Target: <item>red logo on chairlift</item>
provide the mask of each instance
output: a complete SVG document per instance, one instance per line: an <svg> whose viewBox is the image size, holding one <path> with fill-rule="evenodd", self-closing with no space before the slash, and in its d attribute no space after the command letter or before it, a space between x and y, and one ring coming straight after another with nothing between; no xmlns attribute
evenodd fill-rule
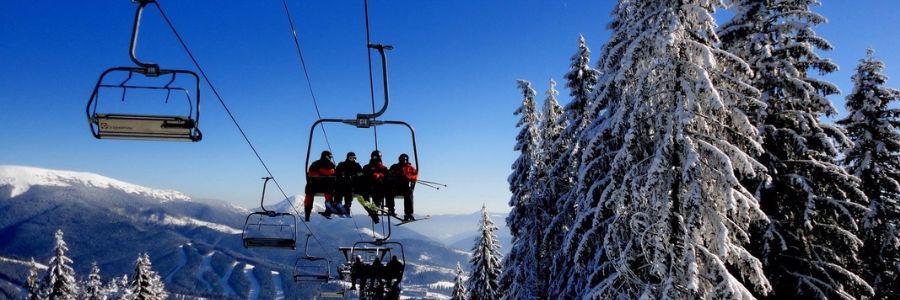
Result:
<svg viewBox="0 0 900 300"><path fill-rule="evenodd" d="M100 124L100 128L103 129L109 129L110 126L109 125L107 122L101 122Z"/></svg>

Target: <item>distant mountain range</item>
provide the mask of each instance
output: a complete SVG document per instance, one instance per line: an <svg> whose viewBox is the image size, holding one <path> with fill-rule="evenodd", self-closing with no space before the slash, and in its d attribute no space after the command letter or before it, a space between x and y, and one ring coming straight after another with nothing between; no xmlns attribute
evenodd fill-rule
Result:
<svg viewBox="0 0 900 300"><path fill-rule="evenodd" d="M140 252L149 252L154 268L164 279L170 292L179 295L220 299L268 299L284 297L290 299L310 299L319 293L319 284L299 284L292 281L295 260L303 254L305 227L299 223L298 251L244 249L239 235L249 210L224 202L194 199L176 191L157 190L89 173L52 170L18 166L0 166L0 298L19 298L30 258L46 264L53 246L52 231L63 229L78 278L86 277L92 262L99 263L103 280L133 272L134 262ZM466 262L475 237L480 214L435 216L430 220L393 228L391 241L403 243L408 264L404 284L404 296L443 298L450 293L456 262ZM310 242L310 255L327 257L337 264L345 260L336 248L371 238L373 227L367 217L327 220L317 216L308 225L319 240ZM286 211L292 202L299 206L296 195L273 207ZM494 220L501 228L506 215L496 214ZM508 232L502 240L508 246Z"/></svg>

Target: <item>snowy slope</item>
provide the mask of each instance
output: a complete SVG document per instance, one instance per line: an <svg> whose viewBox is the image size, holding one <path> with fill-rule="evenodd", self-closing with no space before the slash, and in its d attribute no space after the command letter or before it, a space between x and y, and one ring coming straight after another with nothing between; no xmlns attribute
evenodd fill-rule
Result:
<svg viewBox="0 0 900 300"><path fill-rule="evenodd" d="M153 189L124 182L92 173L44 169L40 168L22 166L0 165L0 185L6 185L12 187L9 197L13 198L26 192L34 186L54 186L65 187L77 185L107 189L117 189L132 194L158 199L162 201L169 201L178 200L187 201L192 198L177 191Z"/></svg>
<svg viewBox="0 0 900 300"><path fill-rule="evenodd" d="M25 267L21 262L33 257L40 263L45 263L50 255L52 231L62 229L66 234L77 275L82 276L88 271L91 262L98 261L103 279L132 273L137 253L149 252L155 270L164 278L169 290L175 294L200 296L212 299L258 297L263 300L282 296L289 299L306 299L312 295L310 287L293 283L289 277L300 248L296 251L248 249L243 248L240 235L249 210L228 203L206 199L193 199L179 192L153 189L90 173L53 170L16 166L0 166L0 258L0 285L21 286L20 274ZM414 290L435 290L427 286L443 281L451 280L453 276L440 271L467 257L434 242L422 235L398 226L393 232L392 240L401 241L412 264L405 285ZM314 213L312 222L298 225L298 244L302 245L307 225L315 232L318 240L310 242L310 254L330 257L336 264L344 261L337 247L354 245L361 238L369 238L371 227L368 217L362 214L354 219L327 220ZM302 212L302 196L293 196L286 200L274 195L267 202L267 208L295 213L289 202ZM16 293L14 288L0 288L0 299ZM322 210L321 199L316 198L316 210ZM413 271L413 265L422 266Z"/></svg>

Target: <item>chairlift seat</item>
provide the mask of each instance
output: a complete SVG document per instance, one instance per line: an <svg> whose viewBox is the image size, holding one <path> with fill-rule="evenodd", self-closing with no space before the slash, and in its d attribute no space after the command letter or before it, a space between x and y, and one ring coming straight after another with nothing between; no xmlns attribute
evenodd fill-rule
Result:
<svg viewBox="0 0 900 300"><path fill-rule="evenodd" d="M109 114L95 114L91 120L93 128L96 125L94 135L98 138L127 139L153 139L164 140L197 141L201 140L201 134L194 121L191 117L177 116L143 115Z"/></svg>
<svg viewBox="0 0 900 300"><path fill-rule="evenodd" d="M278 248L288 248L295 249L296 245L296 241L292 239L284 238L276 238L254 237L244 238L244 246L247 248L259 247Z"/></svg>
<svg viewBox="0 0 900 300"><path fill-rule="evenodd" d="M333 193L335 189L336 181L336 176L312 176L307 178L306 193L309 194L316 194Z"/></svg>
<svg viewBox="0 0 900 300"><path fill-rule="evenodd" d="M289 213L274 213L270 211L268 212L252 212L247 218L242 235L242 238L245 248L267 248L296 249L296 217Z"/></svg>

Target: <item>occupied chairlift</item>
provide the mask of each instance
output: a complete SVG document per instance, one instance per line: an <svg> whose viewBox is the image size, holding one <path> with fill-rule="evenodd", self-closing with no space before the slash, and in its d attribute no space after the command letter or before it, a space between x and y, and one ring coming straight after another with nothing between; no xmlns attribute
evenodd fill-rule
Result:
<svg viewBox="0 0 900 300"><path fill-rule="evenodd" d="M153 4L159 7L155 0L136 0L138 6L135 15L130 45L130 58L138 67L116 67L108 69L102 73L95 86L86 108L86 112L91 132L94 137L100 139L112 138L117 139L192 141L201 141L202 135L198 127L199 117L200 93L199 78L196 73L186 70L179 70L161 69L158 64L142 62L136 58L135 53L142 12L148 4ZM98 111L98 105L101 99L101 90L107 89L121 89L121 101L125 101L127 91L146 90L166 91L165 103L168 102L173 93L184 95L188 106L187 115L160 115L108 113ZM137 83L131 79L136 76L155 79L162 77L165 84L151 85L144 83ZM183 87L175 82L181 77L193 84ZM126 78L118 83L107 77L116 78L121 76Z"/></svg>
<svg viewBox="0 0 900 300"><path fill-rule="evenodd" d="M351 247L338 247L345 259L344 263L337 268L343 281L347 282L351 282L353 278L353 264L356 257L360 255L362 263L371 266L377 257L383 264L387 264L393 255L398 257L405 267L406 261L404 248L402 244L398 242L390 242L383 239L377 239L374 241L361 241L357 242ZM401 270L401 279L406 270ZM366 291L360 291L361 294L366 294ZM379 276L384 274L375 274ZM387 269L383 269L387 273Z"/></svg>
<svg viewBox="0 0 900 300"><path fill-rule="evenodd" d="M385 52L394 48L389 45L371 44L367 47L378 50L382 61L384 101L383 105L379 111L371 114L357 114L356 119L328 119L330 118L319 119L313 123L310 129L305 165L307 168L310 164L310 156L312 151L313 139L316 127L323 123L339 123L354 126L357 128L366 129L376 126L391 125L396 125L405 126L409 130L412 142L414 167L418 170L419 166L415 131L411 125L403 121L381 120L377 120L387 109L389 102L389 96L387 62ZM333 192L336 178L332 176L328 176L310 177L307 171L306 179L308 184L307 193L314 194L330 193ZM411 188L414 190L415 185Z"/></svg>
<svg viewBox="0 0 900 300"><path fill-rule="evenodd" d="M268 210L264 207L265 192L267 182L273 177L263 177L264 181L260 207L261 211L251 213L247 217L243 231L242 237L245 248L258 247L276 248L287 249L296 249L296 235L297 217L289 213L279 212Z"/></svg>

